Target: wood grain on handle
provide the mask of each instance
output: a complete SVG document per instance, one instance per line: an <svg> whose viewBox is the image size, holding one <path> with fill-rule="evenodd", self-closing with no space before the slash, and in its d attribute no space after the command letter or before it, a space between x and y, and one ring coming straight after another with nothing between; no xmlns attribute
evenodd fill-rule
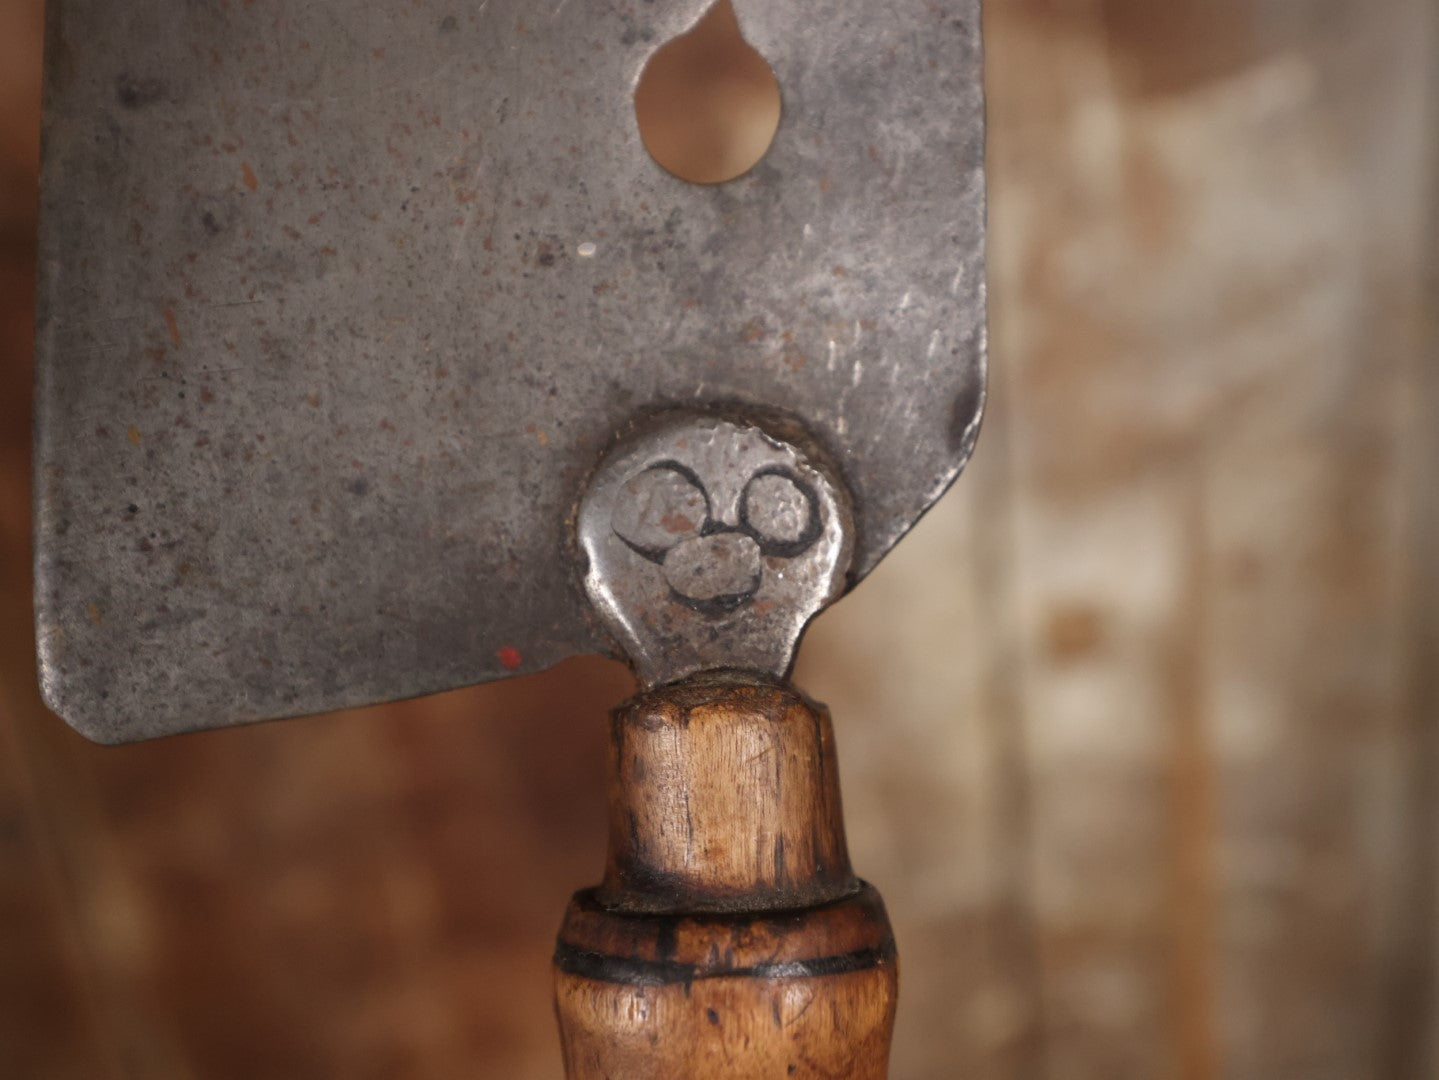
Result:
<svg viewBox="0 0 1439 1080"><path fill-rule="evenodd" d="M844 836L831 725L827 713L788 687L729 673L703 675L638 697L612 715L609 857L602 886L576 895L566 916L555 956L558 1011L568 1080L885 1080L896 1000L898 970L890 924L878 894L851 874Z"/></svg>

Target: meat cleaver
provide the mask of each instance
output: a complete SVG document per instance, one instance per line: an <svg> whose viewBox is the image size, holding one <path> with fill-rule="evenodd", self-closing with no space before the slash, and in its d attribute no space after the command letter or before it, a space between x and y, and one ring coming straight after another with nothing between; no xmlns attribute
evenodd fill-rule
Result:
<svg viewBox="0 0 1439 1080"><path fill-rule="evenodd" d="M62 0L47 9L37 377L35 590L40 684L50 706L89 739L117 743L395 700L546 668L577 653L608 652L633 664L643 691L612 716L609 853L603 885L574 897L553 961L569 1077L884 1077L898 980L893 942L878 893L853 875L846 854L828 714L786 682L804 625L864 577L960 473L974 446L985 394L984 137L979 0L734 0L739 31L773 70L784 104L774 140L758 164L726 183L692 184L655 162L636 123L635 90L652 58L703 20L710 0L403 2L369 0Z"/></svg>

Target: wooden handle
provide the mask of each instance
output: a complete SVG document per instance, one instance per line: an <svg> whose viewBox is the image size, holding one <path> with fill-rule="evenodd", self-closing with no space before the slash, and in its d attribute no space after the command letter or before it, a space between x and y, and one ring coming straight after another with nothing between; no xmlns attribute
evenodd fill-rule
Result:
<svg viewBox="0 0 1439 1080"><path fill-rule="evenodd" d="M787 686L720 672L650 692L620 707L612 716L609 855L603 885L575 896L568 911L555 956L558 1013L568 1080L885 1080L899 976L892 934L879 894L852 876L845 842L830 717Z"/></svg>

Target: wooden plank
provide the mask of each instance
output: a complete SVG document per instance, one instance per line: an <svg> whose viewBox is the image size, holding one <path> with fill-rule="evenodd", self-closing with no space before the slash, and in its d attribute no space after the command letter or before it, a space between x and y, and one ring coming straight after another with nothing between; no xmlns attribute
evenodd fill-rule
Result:
<svg viewBox="0 0 1439 1080"><path fill-rule="evenodd" d="M1022 4L991 8L996 358L1016 399L1017 574L1028 645L1024 698L1034 796L1034 853L1048 1077L1379 1077L1376 1043L1391 903L1414 870L1394 855L1406 832L1395 803L1414 705L1399 658L1405 653L1404 520L1411 497L1396 466L1405 449L1410 337L1393 329L1418 311L1416 223L1425 220L1425 9L1399 1L1324 12L1282 4Z"/></svg>

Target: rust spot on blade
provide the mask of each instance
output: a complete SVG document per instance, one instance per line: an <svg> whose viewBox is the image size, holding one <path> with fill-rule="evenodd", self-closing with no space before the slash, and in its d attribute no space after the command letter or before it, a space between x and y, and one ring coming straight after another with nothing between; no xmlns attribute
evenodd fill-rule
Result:
<svg viewBox="0 0 1439 1080"><path fill-rule="evenodd" d="M696 529L696 523L680 511L673 511L662 518L661 522L662 526L667 532L677 535L689 533Z"/></svg>
<svg viewBox="0 0 1439 1080"><path fill-rule="evenodd" d="M244 185L249 191L253 192L257 190L259 185L258 179L251 166L248 162L242 162L242 176Z"/></svg>
<svg viewBox="0 0 1439 1080"><path fill-rule="evenodd" d="M131 425L128 430L127 437L130 442L135 445L140 445L142 438L141 433L135 425Z"/></svg>
<svg viewBox="0 0 1439 1080"><path fill-rule="evenodd" d="M172 307L168 307L163 310L163 315L168 331L171 340L174 345L178 346L182 344L182 337L175 312Z"/></svg>

